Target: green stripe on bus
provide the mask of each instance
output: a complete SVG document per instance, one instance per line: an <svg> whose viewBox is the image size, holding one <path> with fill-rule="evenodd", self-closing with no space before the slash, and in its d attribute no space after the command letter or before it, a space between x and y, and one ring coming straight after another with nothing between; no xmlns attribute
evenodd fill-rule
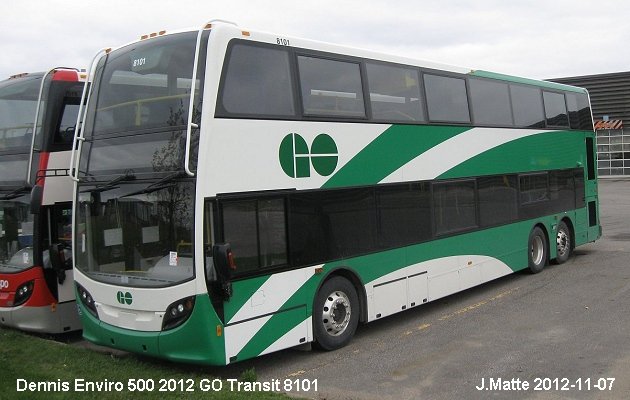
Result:
<svg viewBox="0 0 630 400"><path fill-rule="evenodd" d="M358 153L325 183L321 188L330 188L376 184L421 154L444 141L470 129L472 127L450 126L406 125L393 125L385 131Z"/></svg>
<svg viewBox="0 0 630 400"><path fill-rule="evenodd" d="M577 167L579 162L585 165L585 160L575 158L580 154L584 145L584 134L576 131L551 131L515 140L495 147L459 164L438 177L438 179L449 179L469 176L473 174L479 176L506 173L518 173L554 169L564 169ZM562 142L563 146L557 146L557 142Z"/></svg>
<svg viewBox="0 0 630 400"><path fill-rule="evenodd" d="M231 320L238 312L262 286L272 275L265 275L265 276L233 281L232 285L233 289L233 296L229 298L229 300L224 302L224 319L226 323L237 322Z"/></svg>
<svg viewBox="0 0 630 400"><path fill-rule="evenodd" d="M315 274L291 296L278 310L288 310L290 311L279 312L273 315L247 344L243 348L239 353L237 358L240 360L257 356L288 332L306 319L312 312L312 301L314 294L323 275ZM305 299L309 300L304 304Z"/></svg>
<svg viewBox="0 0 630 400"><path fill-rule="evenodd" d="M480 77L493 79L516 83L531 85L538 87L562 91L575 92L583 94L587 93L586 89L581 88L557 83L548 81L543 81L497 73L481 70L471 71L470 75Z"/></svg>

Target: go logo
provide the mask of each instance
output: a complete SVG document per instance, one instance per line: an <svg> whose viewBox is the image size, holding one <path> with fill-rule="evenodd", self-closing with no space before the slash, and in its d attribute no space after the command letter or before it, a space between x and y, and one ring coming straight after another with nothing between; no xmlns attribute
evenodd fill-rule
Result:
<svg viewBox="0 0 630 400"><path fill-rule="evenodd" d="M131 293L127 292L123 293L122 291L118 291L117 294L117 300L120 304L124 304L131 305L133 300Z"/></svg>
<svg viewBox="0 0 630 400"><path fill-rule="evenodd" d="M338 152L336 144L332 138L326 134L319 134L313 141L310 150L307 143L303 137L296 133L292 133L285 136L280 144L279 153L279 162L284 172L289 176L293 178L311 177L311 165L317 174L324 176L329 176L335 171L338 161Z"/></svg>

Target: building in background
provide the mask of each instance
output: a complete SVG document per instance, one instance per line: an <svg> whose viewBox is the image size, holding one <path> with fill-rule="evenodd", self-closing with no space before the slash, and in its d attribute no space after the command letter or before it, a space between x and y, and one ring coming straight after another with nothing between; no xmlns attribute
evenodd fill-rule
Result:
<svg viewBox="0 0 630 400"><path fill-rule="evenodd" d="M552 79L551 81L587 88L590 94L597 138L598 172L599 176L619 176L623 175L630 176L630 72L625 72Z"/></svg>

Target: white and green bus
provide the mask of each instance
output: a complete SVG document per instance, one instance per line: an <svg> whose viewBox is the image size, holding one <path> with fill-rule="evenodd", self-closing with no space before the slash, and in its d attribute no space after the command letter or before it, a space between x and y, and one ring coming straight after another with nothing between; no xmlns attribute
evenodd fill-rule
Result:
<svg viewBox="0 0 630 400"><path fill-rule="evenodd" d="M223 365L309 342L329 351L347 345L360 322L374 321L526 268L537 273L549 262L565 263L575 247L600 238L593 126L588 93L581 88L420 61L319 42L245 30L233 24L216 21L196 30L153 34L97 56L92 66L83 122L74 139L79 154L70 166L75 184L74 256L76 284L85 338L97 344L183 362Z"/></svg>

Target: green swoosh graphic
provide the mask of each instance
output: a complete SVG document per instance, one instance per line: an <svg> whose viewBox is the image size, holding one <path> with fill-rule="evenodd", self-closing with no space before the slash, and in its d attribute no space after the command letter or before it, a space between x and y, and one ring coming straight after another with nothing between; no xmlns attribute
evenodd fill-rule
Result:
<svg viewBox="0 0 630 400"><path fill-rule="evenodd" d="M407 163L429 149L442 142L470 129L472 127L452 126L394 125L386 130L357 154L327 181L321 188L330 188L376 184Z"/></svg>

